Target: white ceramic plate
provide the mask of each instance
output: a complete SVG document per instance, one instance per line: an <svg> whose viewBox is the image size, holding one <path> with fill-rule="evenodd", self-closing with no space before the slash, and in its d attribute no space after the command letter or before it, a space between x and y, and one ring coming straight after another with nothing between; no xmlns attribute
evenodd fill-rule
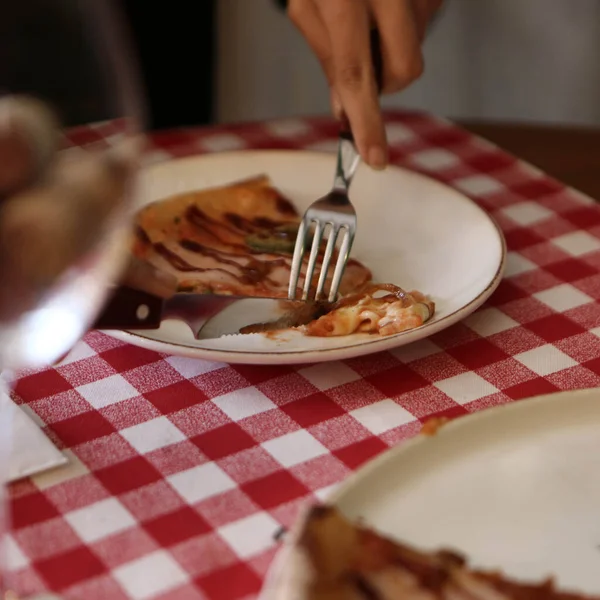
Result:
<svg viewBox="0 0 600 600"><path fill-rule="evenodd" d="M396 538L426 549L448 547L464 552L475 566L500 570L513 577L536 582L552 574L562 588L600 595L600 389L592 389L548 395L483 411L447 424L432 437L420 436L379 456L346 480L328 500L350 518L362 517L370 525ZM275 562L269 577L269 593L264 598L280 598L272 592L291 580L291 551L287 546Z"/></svg>
<svg viewBox="0 0 600 600"><path fill-rule="evenodd" d="M372 462L338 490L333 500L349 517L364 516L369 523L401 539L426 547L452 546L467 553L478 566L499 567L516 577L540 578L554 573L561 585L600 595L600 389L553 394L488 410L452 422L430 438L422 436Z"/></svg>
<svg viewBox="0 0 600 600"><path fill-rule="evenodd" d="M358 225L352 255L372 269L375 281L394 283L406 289L416 289L430 295L436 303L436 317L421 328L388 337L371 336L363 334L337 338L310 338L293 331L272 339L259 334L229 336L197 342L184 324L173 321L164 322L157 331L111 333L115 337L162 352L224 362L266 364L316 362L342 359L385 350L424 338L462 319L479 307L496 288L502 275L505 255L504 240L498 228L488 215L469 199L454 190L421 175L394 166L379 174L361 166L353 182L351 197L358 213ZM332 181L335 157L329 154L294 151L249 151L217 154L170 161L145 169L141 182L141 205L181 192L223 184L262 173L268 174L276 186L303 212L310 203L328 191Z"/></svg>

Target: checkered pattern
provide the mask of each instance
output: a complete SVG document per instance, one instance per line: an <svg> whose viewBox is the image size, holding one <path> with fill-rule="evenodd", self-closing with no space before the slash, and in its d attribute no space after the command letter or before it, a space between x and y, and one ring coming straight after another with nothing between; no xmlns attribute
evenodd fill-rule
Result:
<svg viewBox="0 0 600 600"><path fill-rule="evenodd" d="M326 497L329 490L366 460L416 434L426 418L443 415L453 417L537 394L600 385L600 210L585 197L449 123L423 114L391 113L388 127L393 162L424 172L468 194L495 217L505 233L509 251L506 278L486 305L465 321L426 340L389 352L328 364L272 367L217 364L163 355L122 343L97 332L90 333L63 364L51 369L25 373L16 385L15 400L28 406L45 423L48 434L71 457L71 466L14 485L11 490L14 526L8 550L17 588L26 593L49 589L75 599L237 599L255 596L276 549L273 534L281 525L290 526L303 500ZM291 120L204 130L155 134L149 161L198 153L253 148L335 149L336 125L327 119ZM116 132L109 124L78 132L76 142L97 143Z"/></svg>

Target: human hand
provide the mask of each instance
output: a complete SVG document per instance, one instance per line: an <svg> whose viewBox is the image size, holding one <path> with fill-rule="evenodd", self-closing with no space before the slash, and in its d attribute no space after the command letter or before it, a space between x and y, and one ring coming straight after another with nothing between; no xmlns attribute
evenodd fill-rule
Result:
<svg viewBox="0 0 600 600"><path fill-rule="evenodd" d="M375 169L383 169L388 163L388 149L370 51L370 30L374 25L379 31L383 64L383 82L382 93L401 91L421 76L424 66L421 46L428 24L444 0L289 0L288 15L303 35L320 62L330 86L333 113L339 118L345 113L350 123L357 148L365 162Z"/></svg>

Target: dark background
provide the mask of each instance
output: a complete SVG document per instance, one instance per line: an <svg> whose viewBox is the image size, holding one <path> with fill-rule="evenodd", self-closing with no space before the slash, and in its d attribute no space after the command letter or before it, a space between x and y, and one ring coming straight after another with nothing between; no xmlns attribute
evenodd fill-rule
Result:
<svg viewBox="0 0 600 600"><path fill-rule="evenodd" d="M215 70L216 0L170 0L165 1L133 0L120 0L129 27L141 72L149 110L149 128L155 129L211 123Z"/></svg>
<svg viewBox="0 0 600 600"><path fill-rule="evenodd" d="M150 119L149 128L156 129L209 124L213 121L213 109L216 69L216 0L120 0L134 44L146 92ZM286 0L273 0L283 10L287 4Z"/></svg>

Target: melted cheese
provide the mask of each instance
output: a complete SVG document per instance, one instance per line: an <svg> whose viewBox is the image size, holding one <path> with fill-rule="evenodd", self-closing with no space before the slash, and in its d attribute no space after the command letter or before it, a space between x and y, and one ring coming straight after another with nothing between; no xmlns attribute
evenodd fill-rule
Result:
<svg viewBox="0 0 600 600"><path fill-rule="evenodd" d="M383 297L374 297L374 293L379 290L378 286L373 286L371 290L359 295L342 300L338 308L334 307L330 312L316 320L302 327L302 331L307 335L319 337L329 337L349 335L355 333L362 333L377 334L385 336L395 334L421 326L433 316L435 308L433 302L418 292L404 293L399 287L395 294L389 294Z"/></svg>

